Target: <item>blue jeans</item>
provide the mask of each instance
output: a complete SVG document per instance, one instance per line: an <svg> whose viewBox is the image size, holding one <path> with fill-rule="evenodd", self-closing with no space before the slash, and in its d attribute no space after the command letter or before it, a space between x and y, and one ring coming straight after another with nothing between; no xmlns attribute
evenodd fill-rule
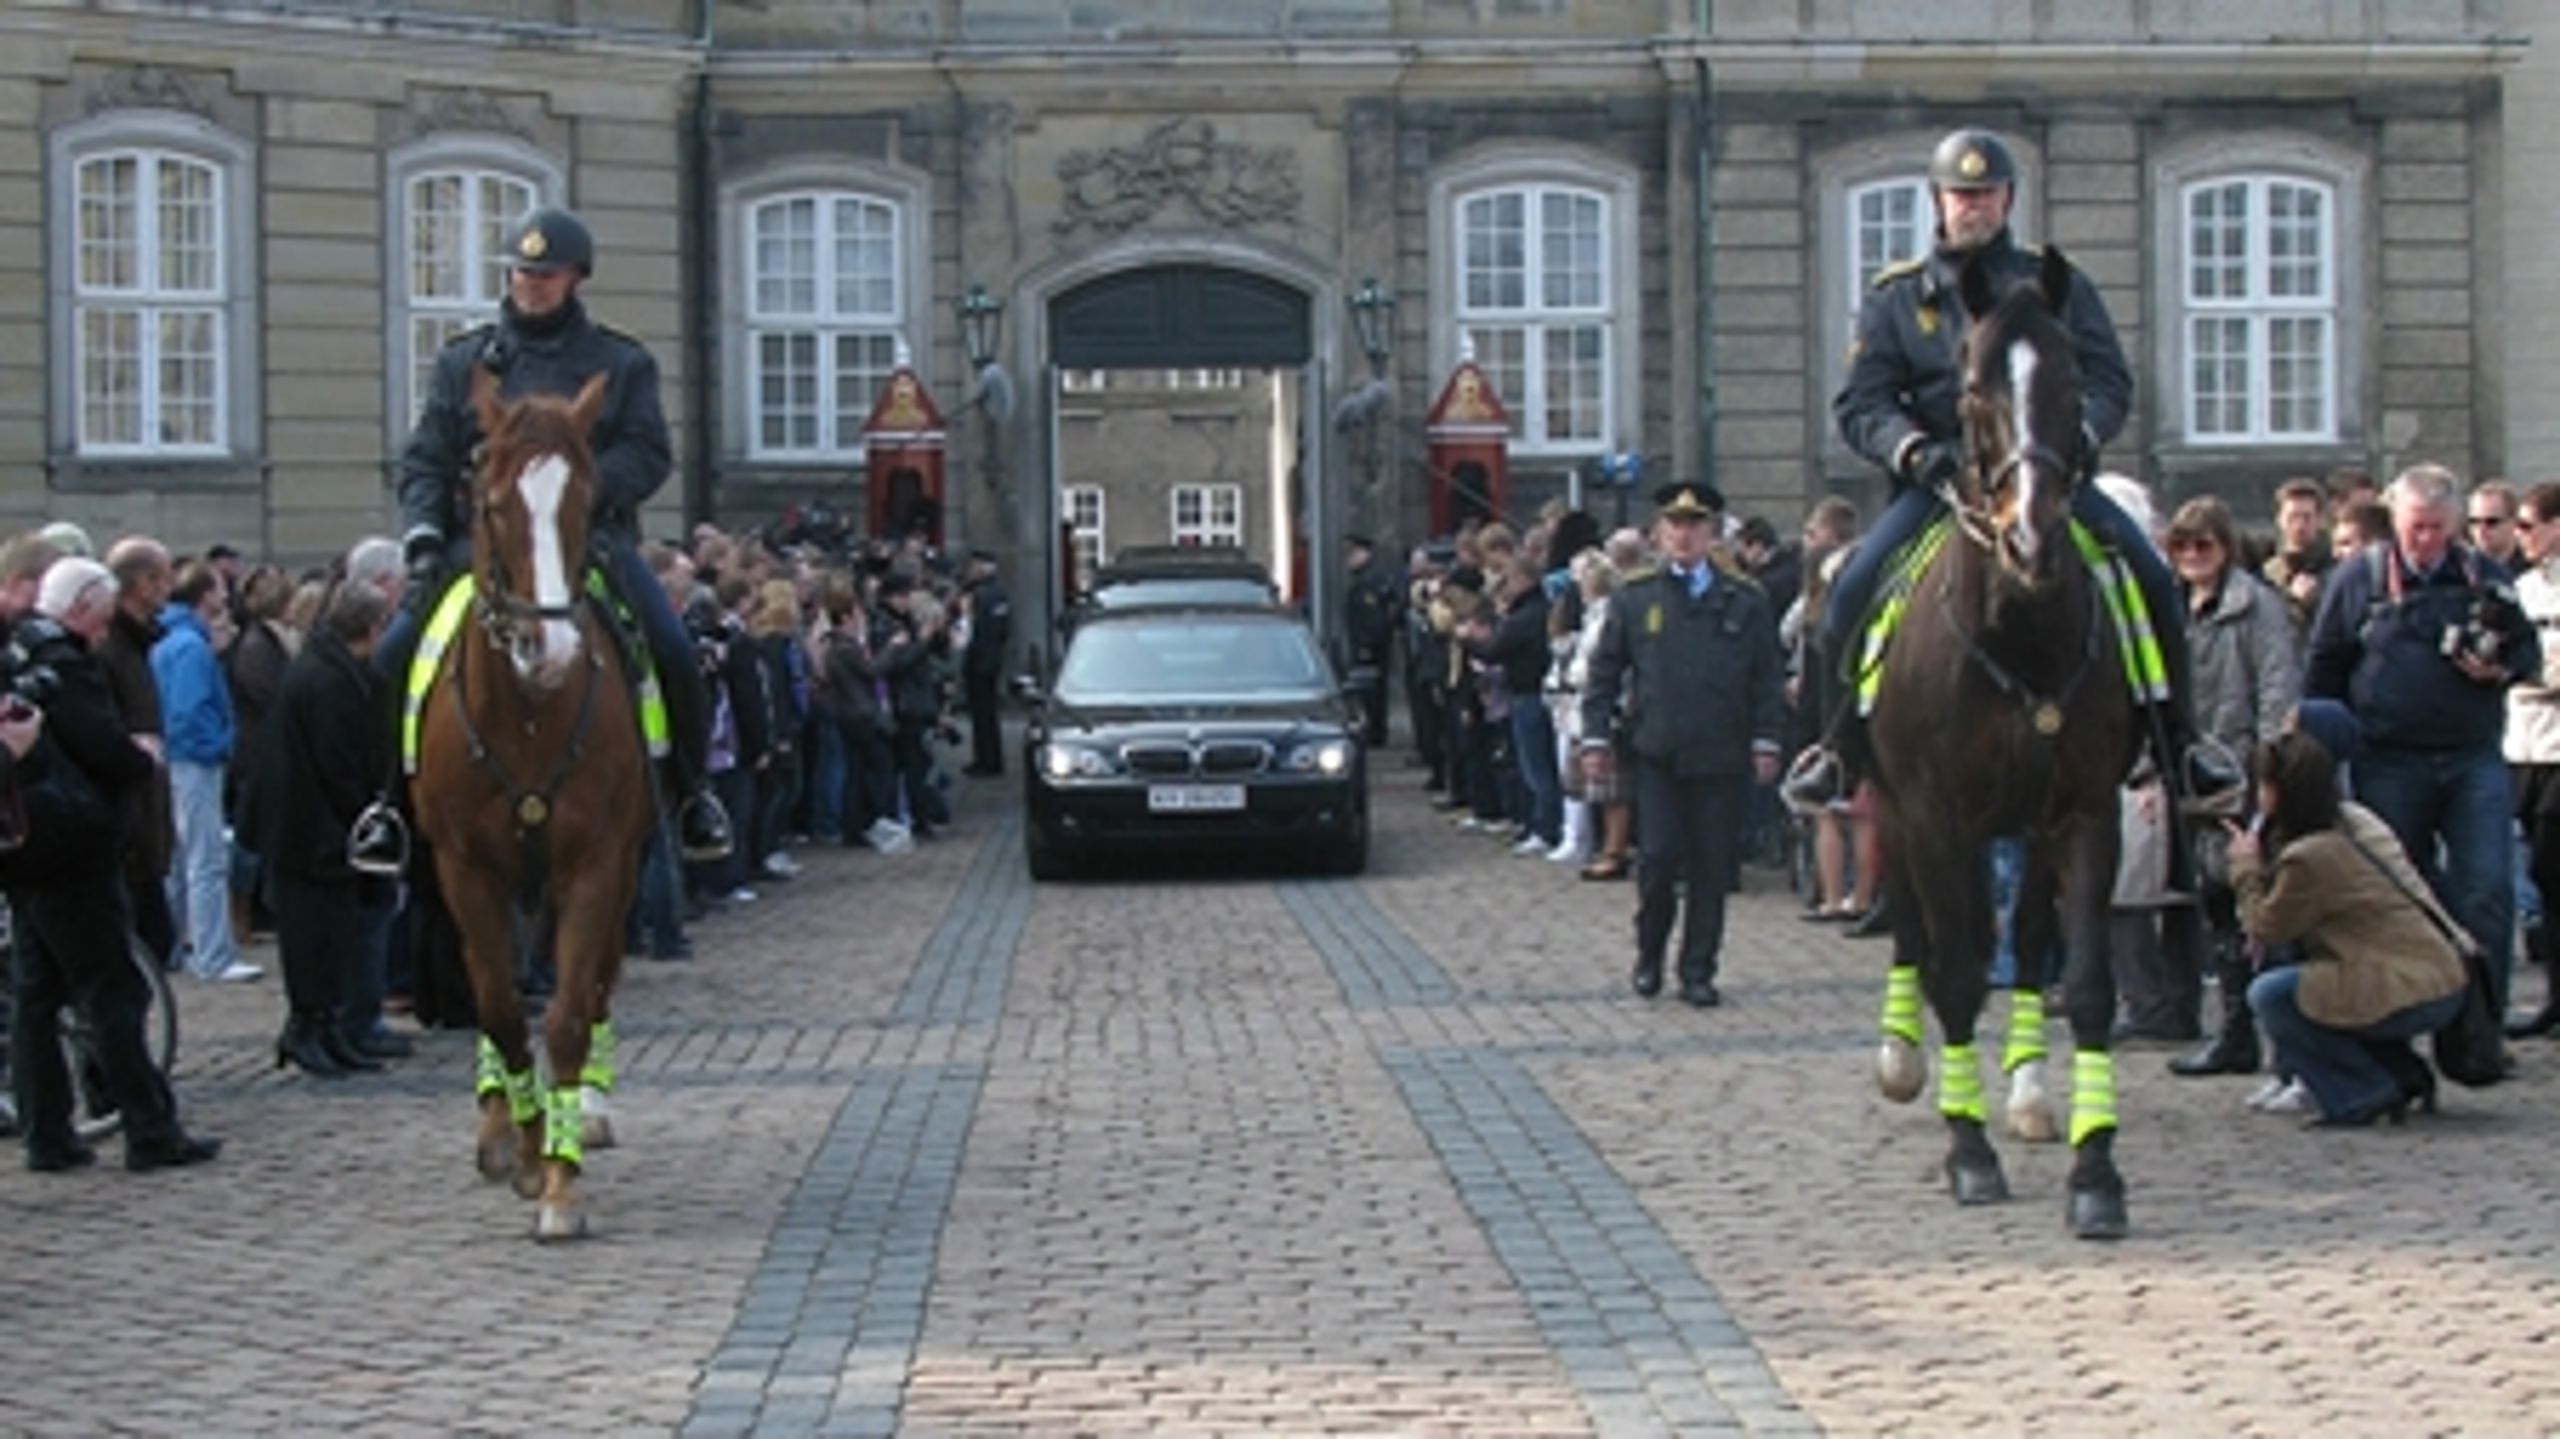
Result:
<svg viewBox="0 0 2560 1439"><path fill-rule="evenodd" d="M845 835L846 750L842 729L834 722L822 717L810 727L814 746L812 788L809 798L810 837L818 843L839 843Z"/></svg>
<svg viewBox="0 0 2560 1439"><path fill-rule="evenodd" d="M2370 1043L2405 1043L2439 1029L2458 1011L2464 996L2459 992L2398 1011L2371 1025L2355 1029L2331 1027L2302 1014L2297 997L2304 966L2266 970L2249 987L2248 1000L2261 1028L2275 1048L2276 1070L2296 1076L2310 1089L2325 1116L2338 1117L2378 1108L2398 1097L2398 1080L2370 1053Z"/></svg>
<svg viewBox="0 0 2560 1439"><path fill-rule="evenodd" d="M1560 842L1563 822L1561 781L1556 767L1557 745L1552 715L1542 701L1534 697L1515 700L1510 717L1513 740L1513 759L1522 780L1525 812L1521 819L1530 832L1549 848Z"/></svg>
<svg viewBox="0 0 2560 1439"><path fill-rule="evenodd" d="M2439 900L2485 951L2496 986L2495 1007L2502 1012L2513 958L2515 909L2512 780L2495 744L2468 750L2431 751L2369 746L2354 760L2356 798L2391 827L2410 859L2426 877Z"/></svg>
<svg viewBox="0 0 2560 1439"><path fill-rule="evenodd" d="M229 925L229 842L222 807L223 765L174 760L168 767L179 843L172 872L173 908L181 915L190 953L189 969L200 978L218 975L240 959Z"/></svg>

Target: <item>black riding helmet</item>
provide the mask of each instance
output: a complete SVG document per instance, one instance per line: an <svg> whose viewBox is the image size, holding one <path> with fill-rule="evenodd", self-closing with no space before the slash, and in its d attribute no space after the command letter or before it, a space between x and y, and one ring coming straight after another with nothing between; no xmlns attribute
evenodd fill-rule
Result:
<svg viewBox="0 0 2560 1439"><path fill-rule="evenodd" d="M546 207L533 211L522 219L508 239L507 253L511 266L541 274L573 269L583 278L592 275L593 243L589 229L575 215L563 209Z"/></svg>
<svg viewBox="0 0 2560 1439"><path fill-rule="evenodd" d="M2013 154L2003 141L1987 130L1968 128L1951 132L1935 147L1929 167L1929 181L1934 189L1973 190L2016 185L2019 173Z"/></svg>

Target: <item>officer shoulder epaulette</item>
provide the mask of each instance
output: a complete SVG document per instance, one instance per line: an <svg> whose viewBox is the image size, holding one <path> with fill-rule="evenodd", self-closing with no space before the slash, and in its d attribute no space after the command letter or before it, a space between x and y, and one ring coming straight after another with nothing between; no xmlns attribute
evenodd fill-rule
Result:
<svg viewBox="0 0 2560 1439"><path fill-rule="evenodd" d="M1920 272L1925 264L1925 257L1912 257L1885 265L1876 273L1871 282L1871 288L1880 290L1901 279Z"/></svg>
<svg viewBox="0 0 2560 1439"><path fill-rule="evenodd" d="M1621 580L1621 584L1632 584L1659 577L1660 571L1656 565L1640 565L1624 573Z"/></svg>
<svg viewBox="0 0 2560 1439"><path fill-rule="evenodd" d="M636 335L611 323L599 320L592 322L593 328L606 336L637 348L646 348L645 343Z"/></svg>
<svg viewBox="0 0 2560 1439"><path fill-rule="evenodd" d="M457 346L470 346L474 354L498 328L498 321L490 320L470 327L451 336L445 343L444 348L449 350Z"/></svg>
<svg viewBox="0 0 2560 1439"><path fill-rule="evenodd" d="M1715 569L1720 577L1740 582L1755 590L1761 590L1762 586L1757 578L1742 568L1730 556L1710 550L1708 557L1709 562Z"/></svg>

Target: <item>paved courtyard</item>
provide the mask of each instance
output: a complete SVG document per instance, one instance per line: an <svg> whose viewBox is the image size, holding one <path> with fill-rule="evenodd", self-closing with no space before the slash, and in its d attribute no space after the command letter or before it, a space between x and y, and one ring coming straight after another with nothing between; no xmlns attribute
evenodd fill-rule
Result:
<svg viewBox="0 0 2560 1439"><path fill-rule="evenodd" d="M1403 769L1379 784L1376 867L1361 881L1164 870L1034 889L1025 879L1013 787L978 784L952 837L902 858L815 852L802 879L698 930L695 962L633 965L623 990L622 1146L591 1164L592 1242L536 1249L527 1206L471 1171L470 1038L435 1032L397 1073L327 1086L270 1069L276 987L187 988L179 1086L192 1123L230 1143L218 1165L179 1174L38 1176L0 1165L0 1431L15 1433L1361 1433L1499 1435L1802 1433L2555 1434L2560 1423L2560 1045L2529 1042L2523 1079L2392 1131L2314 1134L2240 1109L2249 1080L2171 1081L2156 1049L2126 1055L2123 1143L2137 1233L2119 1246L2076 1244L2062 1230L2063 1151L2002 1143L2017 1201L1959 1213L1943 1195L1935 1109L1882 1103L1867 1070L1884 949L1796 922L1794 901L1762 873L1735 909L1719 1012L1627 994L1629 887L1594 885L1438 822Z"/></svg>

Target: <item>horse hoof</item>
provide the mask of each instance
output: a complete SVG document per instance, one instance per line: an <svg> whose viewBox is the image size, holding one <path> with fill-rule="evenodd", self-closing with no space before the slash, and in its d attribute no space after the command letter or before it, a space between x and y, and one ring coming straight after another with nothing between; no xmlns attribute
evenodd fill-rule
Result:
<svg viewBox="0 0 2560 1439"><path fill-rule="evenodd" d="M615 1136L612 1121L609 1115L588 1111L581 1119L581 1144L584 1150L610 1149L615 1147Z"/></svg>
<svg viewBox="0 0 2560 1439"><path fill-rule="evenodd" d="M564 1242L583 1238L588 1235L588 1221L582 1209L573 1205L546 1203L537 1208L533 1236L538 1243Z"/></svg>
<svg viewBox="0 0 2560 1439"><path fill-rule="evenodd" d="M2123 1193L2115 1190L2072 1190L2069 1195L2067 1216L2070 1230L2075 1237L2087 1240L2113 1240L2125 1237L2130 1226Z"/></svg>
<svg viewBox="0 0 2560 1439"><path fill-rule="evenodd" d="M476 1166L484 1181L496 1183L517 1175L515 1147L511 1137L503 1137L495 1142L483 1142L477 1147Z"/></svg>
<svg viewBox="0 0 2560 1439"><path fill-rule="evenodd" d="M1877 1077L1880 1094L1889 1101L1898 1104L1911 1102L1921 1094L1927 1083L1927 1063L1919 1047L1896 1034L1884 1039L1877 1053Z"/></svg>
<svg viewBox="0 0 2560 1439"><path fill-rule="evenodd" d="M1968 1162L1952 1157L1947 1162L1946 1169L1951 1195L1960 1206L1972 1207L2006 1202L2011 1197L2004 1174L1995 1160L1988 1162Z"/></svg>
<svg viewBox="0 0 2560 1439"><path fill-rule="evenodd" d="M2028 1061L2012 1073L2008 1099L2004 1109L2004 1121L2007 1132L2020 1140L2035 1143L2050 1143L2060 1139L2060 1131L2044 1081L2042 1061Z"/></svg>
<svg viewBox="0 0 2560 1439"><path fill-rule="evenodd" d="M538 1198L542 1192L543 1177L539 1170L525 1166L514 1171L511 1177L513 1190L519 1198L530 1200Z"/></svg>

